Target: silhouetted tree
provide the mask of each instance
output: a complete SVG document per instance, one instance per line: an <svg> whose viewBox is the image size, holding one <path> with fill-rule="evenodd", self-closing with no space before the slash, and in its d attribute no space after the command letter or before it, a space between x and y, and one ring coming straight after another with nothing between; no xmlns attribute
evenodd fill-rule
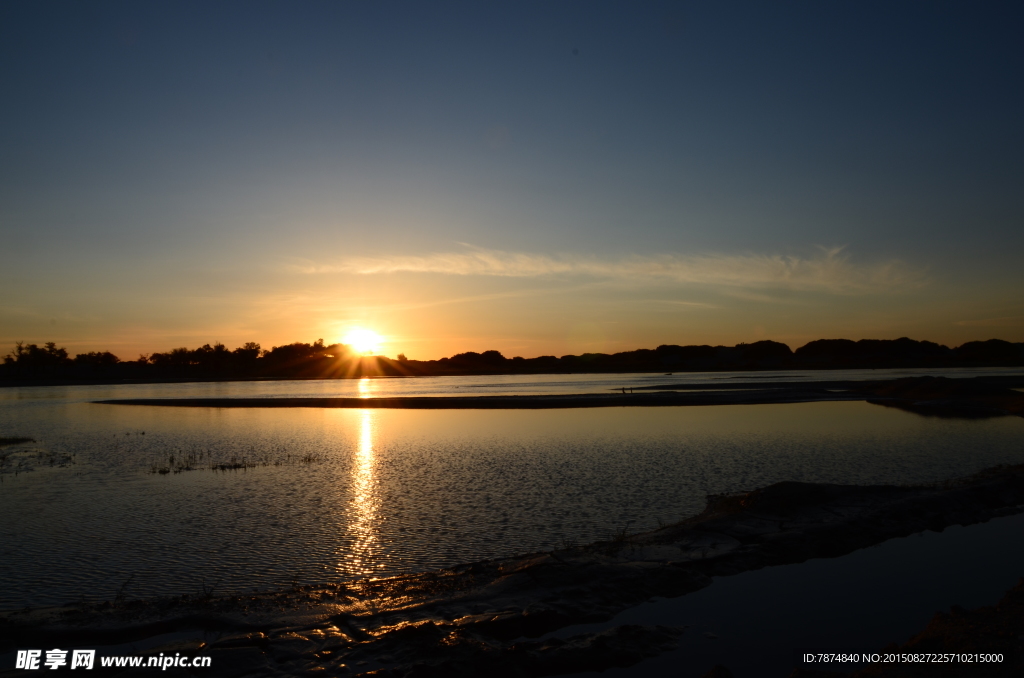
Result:
<svg viewBox="0 0 1024 678"><path fill-rule="evenodd" d="M591 353L576 355L505 358L499 351L466 352L432 361L409 360L403 352L396 362L381 356L362 356L343 343L325 346L322 338L311 344L298 342L263 350L257 342L248 342L230 352L223 343L205 344L195 349L181 347L124 362L108 351L80 353L71 361L66 350L49 341L41 346L18 341L0 364L0 379L159 379L164 378L209 379L249 378L263 376L282 378L329 378L392 375L445 375L511 373L604 372L751 369L802 365L818 369L972 364L995 365L1024 365L1024 344L995 340L968 342L954 350L932 342L901 338L894 340L815 340L791 352L787 345L767 340L733 346L659 345L655 350L640 349L609 354Z"/></svg>
<svg viewBox="0 0 1024 678"><path fill-rule="evenodd" d="M749 344L740 344L735 347L742 355L742 362L755 366L766 364L779 364L790 359L793 353L787 344L768 340L764 340Z"/></svg>
<svg viewBox="0 0 1024 678"><path fill-rule="evenodd" d="M74 359L74 363L80 365L91 365L100 366L117 364L121 362L117 356L107 351L102 352L92 352L81 354L77 354Z"/></svg>
<svg viewBox="0 0 1024 678"><path fill-rule="evenodd" d="M1022 345L996 339L991 339L986 341L980 341L968 342L955 349L957 359L969 362L992 363L1005 363L1022 362Z"/></svg>
<svg viewBox="0 0 1024 678"><path fill-rule="evenodd" d="M55 342L48 342L41 348L35 344L26 344L21 341L17 341L13 352L4 357L4 362L8 364L15 364L21 367L30 367L58 366L68 362L68 355L66 349L56 347Z"/></svg>

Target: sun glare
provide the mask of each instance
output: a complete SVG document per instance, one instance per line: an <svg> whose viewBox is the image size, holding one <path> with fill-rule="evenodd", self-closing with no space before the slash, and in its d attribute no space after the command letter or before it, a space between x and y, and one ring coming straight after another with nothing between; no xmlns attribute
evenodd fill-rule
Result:
<svg viewBox="0 0 1024 678"><path fill-rule="evenodd" d="M347 333L341 343L351 346L356 351L363 354L375 354L379 353L383 339L377 333L367 329L361 328L354 328Z"/></svg>

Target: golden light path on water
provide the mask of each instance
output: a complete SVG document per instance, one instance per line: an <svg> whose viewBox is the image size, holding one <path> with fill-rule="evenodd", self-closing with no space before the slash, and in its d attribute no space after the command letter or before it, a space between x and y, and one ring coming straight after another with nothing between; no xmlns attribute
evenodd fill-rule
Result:
<svg viewBox="0 0 1024 678"><path fill-rule="evenodd" d="M360 398L370 398L373 394L373 383L371 379L367 377L364 377L360 379L358 386Z"/></svg>
<svg viewBox="0 0 1024 678"><path fill-rule="evenodd" d="M359 439L352 466L352 495L348 527L350 538L346 540L347 545L340 564L342 570L352 574L369 574L382 566L374 557L378 549L376 529L377 503L375 489L375 463L373 446L375 423L373 410L359 410Z"/></svg>
<svg viewBox="0 0 1024 678"><path fill-rule="evenodd" d="M380 548L377 531L378 506L379 502L376 489L374 441L378 423L376 411L372 409L357 410L359 430L358 444L354 454L351 475L352 496L350 504L348 528L349 538L345 540L346 546L342 554L339 569L349 574L368 575L383 568L384 564L379 557ZM372 389L372 381L364 377L359 384L360 397L370 397Z"/></svg>

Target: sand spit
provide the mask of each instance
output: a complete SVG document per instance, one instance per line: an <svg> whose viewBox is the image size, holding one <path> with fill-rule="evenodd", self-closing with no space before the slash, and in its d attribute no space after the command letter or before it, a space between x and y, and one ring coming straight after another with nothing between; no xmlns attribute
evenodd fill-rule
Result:
<svg viewBox="0 0 1024 678"><path fill-rule="evenodd" d="M858 382L846 381L710 384L686 384L636 388L637 393L499 396L460 396L264 398L166 398L102 400L97 404L176 407L260 408L385 408L408 409L540 409L614 407L700 406L714 405L791 403L859 400L903 409L925 415L973 418L1012 415L1024 416L1024 393L1012 390L1015 386L1024 386L1023 380L994 382L990 379L953 379L941 377L915 377L895 380Z"/></svg>
<svg viewBox="0 0 1024 678"><path fill-rule="evenodd" d="M656 596L677 597L711 584L711 577L823 557L836 557L893 538L956 524L966 525L1024 511L1024 466L996 467L967 478L927 486L852 486L783 482L745 494L709 497L707 510L695 517L657 530L578 547L469 564L436 571L248 596L171 598L19 611L0 617L0 654L24 647L98 647L149 642L149 653L211 654L216 675L287 675L460 676L547 676L632 663L672 648L683 628L628 625L565 639L543 639L544 634L575 624L607 621L619 612Z"/></svg>
<svg viewBox="0 0 1024 678"><path fill-rule="evenodd" d="M421 396L395 397L277 398L214 398L97 400L100 404L178 407L260 408L385 408L408 409L549 409L605 407L639 407L807 402L826 400L865 399L821 390L792 388L794 389L767 389L721 392L673 393L595 394L446 397Z"/></svg>

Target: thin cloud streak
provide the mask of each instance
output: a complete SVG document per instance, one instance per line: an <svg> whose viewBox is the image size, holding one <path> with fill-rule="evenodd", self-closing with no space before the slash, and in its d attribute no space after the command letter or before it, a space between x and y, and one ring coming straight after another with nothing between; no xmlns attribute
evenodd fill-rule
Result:
<svg viewBox="0 0 1024 678"><path fill-rule="evenodd" d="M468 276L472 275L529 278L579 275L636 282L668 282L744 288L771 287L802 291L823 291L841 294L855 294L914 290L928 284L924 273L896 260L870 265L856 265L839 248L823 249L819 254L809 257L774 255L681 255L633 256L612 260L574 255L551 256L547 255L472 248L464 252L437 253L423 256L351 257L328 264L307 263L294 268L306 274L342 273L364 275L399 273L419 273Z"/></svg>
<svg viewBox="0 0 1024 678"><path fill-rule="evenodd" d="M0 314L16 315L37 318L46 318L45 314L40 313L31 309L17 306L0 306Z"/></svg>
<svg viewBox="0 0 1024 678"><path fill-rule="evenodd" d="M662 304L687 307L687 308L691 308L718 309L722 306L708 303L686 301L659 299L648 299L632 303L641 303Z"/></svg>
<svg viewBox="0 0 1024 678"><path fill-rule="evenodd" d="M585 290L594 287L593 285L585 285L567 290L560 288L549 289L521 290L508 292L449 298L422 302L396 303L373 306L378 309L384 308L390 311L402 311L449 305L506 299L553 295Z"/></svg>
<svg viewBox="0 0 1024 678"><path fill-rule="evenodd" d="M295 313L298 308L302 313L319 312L338 313L349 312L358 315L370 312L395 312L487 301L568 294L586 291L608 286L606 281L568 287L541 288L436 299L425 301L397 302L383 303L369 300L349 301L327 301L320 295L279 296L263 300L263 306L274 309L287 309L288 314Z"/></svg>
<svg viewBox="0 0 1024 678"><path fill-rule="evenodd" d="M959 321L953 324L960 326L971 327L1014 327L1024 325L1024 316L1010 316L1003 317L974 320Z"/></svg>

